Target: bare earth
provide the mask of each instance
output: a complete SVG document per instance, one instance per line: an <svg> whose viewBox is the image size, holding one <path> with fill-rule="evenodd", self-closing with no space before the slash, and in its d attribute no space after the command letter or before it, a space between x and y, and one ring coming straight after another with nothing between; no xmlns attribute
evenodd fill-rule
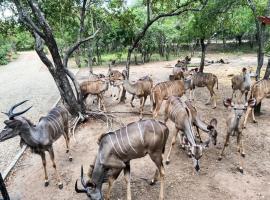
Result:
<svg viewBox="0 0 270 200"><path fill-rule="evenodd" d="M222 58L227 60L231 63L226 65L218 64L214 64L206 67L204 71L214 73L219 77L218 103L218 107L214 110L209 106L204 105L208 97L208 92L206 88L196 90L196 105L203 118L209 122L211 118L216 117L218 120L218 127L219 133L217 146L205 150L201 162L201 173L195 176L192 166L192 161L178 145L174 147L171 157L171 163L165 167L166 172L165 185L165 199L171 200L178 199L198 199L202 200L215 199L221 200L238 199L270 199L270 146L269 115L270 117L269 99L266 99L263 103L261 116L257 117L258 124L249 123L244 133L246 154L244 170L244 176L236 170L238 159L236 151L236 141L233 137L230 142L230 146L226 149L223 161L217 161L218 155L220 153L226 131L225 122L228 112L224 107L222 103L223 98L231 95L230 79L226 76L232 73L239 74L242 67L252 66L256 66L256 55L242 55L244 56L216 54L217 55L209 55L208 59L216 60ZM50 184L46 189L43 185L43 171L40 156L27 153L14 170L7 183L10 194L13 199L21 199L34 200L38 199L49 200L60 199L71 200L87 199L86 194L77 194L74 190L74 185L80 174L80 166L84 165L86 172L95 155L98 147L96 143L97 138L101 133L106 132L106 125L101 122L91 120L80 126L76 134L78 142L76 144L72 139L71 146L74 159L71 163L65 154L64 142L63 137L54 144L57 163L64 183L64 189L59 191L51 165L47 165L49 174ZM149 179L154 175L155 167L147 155L145 158L134 160L131 163L132 182L131 186L133 200L141 200L158 199L159 189L159 184L150 187L145 180L140 179L143 177ZM133 66L131 69L131 79L135 80L140 77L147 74L151 75L156 83L167 79L172 70L171 66L176 62L172 61L170 62L162 62L152 63L141 66ZM122 173L113 187L111 199L116 200L126 199L126 190L125 183ZM132 108L128 102L125 104L117 104L114 98L112 101L108 92L106 100L107 107L112 111L137 111L138 107L138 101L136 101L137 108ZM139 119L139 116L132 114L122 114L118 116L123 122L128 123ZM95 69L95 73L102 72L107 72L107 68ZM83 69L78 75L83 76L87 75L87 69ZM146 101L146 112L150 111L149 101ZM199 58L194 58L191 63L199 63ZM167 126L172 130L173 125L170 121ZM169 137L167 145L171 142L171 137ZM160 119L164 119L161 115Z"/></svg>

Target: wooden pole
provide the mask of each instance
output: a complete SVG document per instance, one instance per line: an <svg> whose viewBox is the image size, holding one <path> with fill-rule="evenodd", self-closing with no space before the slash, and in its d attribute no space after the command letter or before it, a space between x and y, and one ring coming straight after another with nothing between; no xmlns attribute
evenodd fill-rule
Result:
<svg viewBox="0 0 270 200"><path fill-rule="evenodd" d="M4 200L10 200L6 187L4 181L2 177L2 175L0 172L0 188L2 196Z"/></svg>

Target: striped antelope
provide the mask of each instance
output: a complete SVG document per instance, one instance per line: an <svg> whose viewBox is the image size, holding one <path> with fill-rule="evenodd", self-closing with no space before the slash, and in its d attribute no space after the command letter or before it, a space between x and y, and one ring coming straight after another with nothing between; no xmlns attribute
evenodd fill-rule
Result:
<svg viewBox="0 0 270 200"><path fill-rule="evenodd" d="M123 169L127 186L127 200L131 200L130 177L130 160L143 157L148 154L157 167L155 175L151 183L153 184L160 178L161 183L159 200L164 200L164 179L165 173L163 163L163 156L166 143L169 133L167 126L163 123L152 119L142 120L128 124L127 126L112 132L107 133L102 135L100 139L99 148L95 161L93 170L89 173L90 179L87 183L84 181L82 169L81 172L81 182L84 189L78 189L76 181L75 190L79 193L86 193L88 197L93 200L99 200L103 199L102 190L102 186L105 180L108 180L109 186L105 199L109 199L114 180L116 180Z"/></svg>
<svg viewBox="0 0 270 200"><path fill-rule="evenodd" d="M109 84L107 80L105 79L97 79L99 80L91 81L82 81L84 82L80 83L80 87L84 101L88 96L89 94L93 95L97 95L98 99L99 107L100 110L102 105L103 108L105 112L106 110L106 109L103 97L104 94L108 89Z"/></svg>
<svg viewBox="0 0 270 200"><path fill-rule="evenodd" d="M229 142L229 139L231 135L237 135L237 149L239 156L239 162L240 164L239 169L242 174L243 172L243 157L245 157L245 154L243 144L243 122L242 117L245 113L247 109L247 107L251 107L252 108L255 106L256 102L255 98L249 99L247 103L243 104L234 104L230 98L228 98L223 101L225 107L229 107L233 108L230 113L227 119L227 132L223 148L219 157L218 160L221 160L224 155L224 151L226 146L228 146Z"/></svg>
<svg viewBox="0 0 270 200"><path fill-rule="evenodd" d="M256 100L256 104L262 103L261 102L264 98L270 94L270 80L263 79L254 83L251 89L250 99L255 98ZM250 114L251 112L252 114L252 118L254 123L256 123L257 122L255 118L254 111L254 107L248 107L247 110L245 117L244 124L244 129L246 126L247 120Z"/></svg>
<svg viewBox="0 0 270 200"><path fill-rule="evenodd" d="M166 103L165 110L165 120L164 118L165 123L167 122L170 117L171 121L175 123L175 129L173 133L172 140L169 151L167 157L166 164L170 164L170 156L172 148L176 142L176 138L180 130L184 133L180 135L180 136L182 143L182 145L187 146L190 148L191 154L193 161L195 170L200 171L199 160L202 156L202 152L205 147L205 145L197 144L196 141L196 137L192 127L192 112L184 101L182 101L179 97L171 96Z"/></svg>
<svg viewBox="0 0 270 200"><path fill-rule="evenodd" d="M173 81L168 81L159 83L154 86L152 90L151 97L152 104L153 116L155 119L157 116L159 111L162 104L163 100L167 100L170 96L177 96L181 97L185 92L184 83L182 80L177 80Z"/></svg>
<svg viewBox="0 0 270 200"><path fill-rule="evenodd" d="M185 58L185 60L180 61L179 59L178 61L174 68L173 69L173 74L174 80L177 80L184 79L185 75L185 71L186 72L188 71L187 66L187 64L189 64L191 60L191 57L190 59L187 55Z"/></svg>
<svg viewBox="0 0 270 200"><path fill-rule="evenodd" d="M123 86L122 83L124 79L124 78L121 72L117 70L113 70L112 71L111 66L109 66L108 77L109 77L110 85L111 85L118 88L118 92L117 99L115 100L120 100L123 90Z"/></svg>
<svg viewBox="0 0 270 200"><path fill-rule="evenodd" d="M127 92L131 94L132 96L130 103L132 107L134 107L133 102L135 96L139 98L140 100L140 118L144 117L143 116L143 112L144 106L148 96L151 94L151 90L153 86L153 80L148 76L143 77L134 83L130 83L130 82L127 78L127 71L125 70L123 70L123 78L124 76L123 86Z"/></svg>
<svg viewBox="0 0 270 200"><path fill-rule="evenodd" d="M218 81L217 76L211 73L208 73L198 72L198 68L196 68L191 70L190 69L189 77L188 75L186 83L190 83L187 85L185 85L185 88L190 90L190 99L194 100L195 87L207 87L210 93L210 97L206 104L206 105L210 105L212 99L214 103L214 107L212 108L216 108L216 95L214 91L214 87L216 83L217 85L217 90L218 88ZM192 92L192 96L191 94ZM188 81L189 80L191 81Z"/></svg>
<svg viewBox="0 0 270 200"><path fill-rule="evenodd" d="M31 107L21 112L17 113L13 113L13 110L17 107L26 102L26 100L13 106L6 114L9 119L3 122L7 125L3 129L0 134L0 142L4 141L10 138L12 138L18 135L21 137L21 146L25 144L35 153L41 156L45 175L45 186L49 186L49 182L47 173L46 164L45 151L48 151L53 164L53 167L57 176L58 186L61 190L63 188L63 184L55 164L54 156L53 143L62 135L64 136L66 143L66 153L69 153L69 145L68 124L68 112L64 109L60 107L55 107L49 112L47 116L40 118L39 122L35 125L30 122L27 118L19 116L28 111ZM69 160L72 161L71 155L69 154Z"/></svg>
<svg viewBox="0 0 270 200"><path fill-rule="evenodd" d="M232 100L234 95L237 90L240 90L241 94L240 98L239 99L241 100L244 93L245 95L245 101L247 101L248 92L250 91L251 83L251 73L248 72L246 68L243 68L242 70L242 74L240 75L236 75L231 79L233 92L232 95Z"/></svg>

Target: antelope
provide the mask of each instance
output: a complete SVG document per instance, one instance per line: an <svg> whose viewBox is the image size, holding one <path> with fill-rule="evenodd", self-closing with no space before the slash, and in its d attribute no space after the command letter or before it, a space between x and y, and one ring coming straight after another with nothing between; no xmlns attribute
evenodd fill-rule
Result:
<svg viewBox="0 0 270 200"><path fill-rule="evenodd" d="M151 90L153 86L153 82L151 78L148 76L143 77L139 79L136 83L133 84L129 82L129 81L127 78L127 71L125 70L124 69L122 73L124 78L123 85L123 86L127 92L131 94L132 96L130 103L132 107L136 107L133 105L133 101L136 95L140 100L140 118L142 118L143 114L143 109L148 96L151 94Z"/></svg>
<svg viewBox="0 0 270 200"><path fill-rule="evenodd" d="M97 95L99 104L99 109L101 109L101 105L103 108L105 112L106 110L104 102L103 96L106 90L108 90L108 82L107 80L97 79L99 80L91 81L82 81L84 82L80 83L80 87L84 101L88 96L89 94L93 95Z"/></svg>
<svg viewBox="0 0 270 200"><path fill-rule="evenodd" d="M183 80L176 80L174 81L168 81L159 83L154 86L151 93L152 108L153 112L153 117L156 118L157 116L163 101L163 100L167 100L170 96L176 96L181 97L185 92L184 84Z"/></svg>
<svg viewBox="0 0 270 200"><path fill-rule="evenodd" d="M188 71L187 66L187 64L189 64L191 60L191 57L190 59L187 55L185 58L186 59L182 61L178 60L178 61L174 68L173 69L173 74L174 80L177 80L184 79L185 75L184 73Z"/></svg>
<svg viewBox="0 0 270 200"><path fill-rule="evenodd" d="M239 168L238 168L241 173L243 173L243 159L245 155L243 144L243 122L242 117L245 113L247 109L248 105L250 107L254 107L256 103L256 99L255 98L249 99L247 103L243 104L242 103L234 104L230 98L228 98L223 101L225 107L229 107L233 108L228 116L226 124L227 124L227 131L225 140L223 148L219 157L218 160L222 160L222 158L224 155L224 151L226 146L228 146L230 136L233 135L237 134L237 150L239 154L239 164L240 164Z"/></svg>
<svg viewBox="0 0 270 200"><path fill-rule="evenodd" d="M207 105L208 105L212 102L210 101L213 100L214 104L213 110L214 109L216 108L216 95L214 91L214 87L216 83L217 85L217 90L218 88L218 81L217 76L211 73L198 72L198 68L196 68L191 70L190 69L190 73L185 82L185 89L189 89L190 90L190 96L193 101L194 99L195 87L207 87L210 93L210 97L206 104ZM194 94L191 95L191 92L192 93Z"/></svg>
<svg viewBox="0 0 270 200"><path fill-rule="evenodd" d="M46 162L45 151L48 151L53 164L53 167L57 176L58 186L60 190L64 187L57 169L54 157L53 143L62 135L64 136L66 144L66 151L69 155L69 160L72 161L72 157L69 151L69 142L70 140L68 132L68 111L60 107L55 107L44 117L40 117L38 124L34 125L31 121L21 115L28 111L32 107L30 107L23 111L16 113L13 112L15 108L26 102L27 101L23 101L19 103L12 106L10 110L6 113L9 119L4 121L5 125L6 125L0 134L0 143L6 140L14 137L18 135L21 137L21 146L25 144L32 150L32 152L41 156L45 177L45 182L44 184L46 188L49 184L46 166Z"/></svg>
<svg viewBox="0 0 270 200"><path fill-rule="evenodd" d="M231 79L233 92L232 95L232 100L234 95L237 90L240 90L241 94L240 99L240 101L244 93L245 95L245 101L247 101L247 97L249 90L250 92L251 82L251 74L246 70L248 69L244 68L242 70L242 75L236 75Z"/></svg>
<svg viewBox="0 0 270 200"><path fill-rule="evenodd" d="M143 157L148 154L157 167L157 169L153 179L151 180L151 184L154 184L160 177L160 192L159 199L164 200L164 179L165 173L163 163L163 156L167 139L169 134L169 130L165 124L161 122L151 119L147 120L142 120L128 124L128 125L115 131L104 134L100 137L99 149L95 160L93 169L89 175L90 181L85 182L83 175L83 169L81 169L81 182L84 189L78 189L76 180L75 189L77 193L86 193L89 198L93 200L99 200L103 199L102 188L103 183L107 180L109 184L108 192L105 196L105 199L109 199L114 180L116 180L123 169L127 188L127 199L131 200L130 177L130 161L134 159Z"/></svg>
<svg viewBox="0 0 270 200"><path fill-rule="evenodd" d="M270 94L270 80L263 79L254 83L251 89L250 99L256 98L256 104L258 105L264 98ZM251 112L252 114L252 118L254 123L256 123L257 122L255 118L254 111L254 107L248 107L247 110L245 117L244 124L244 128L246 127L247 119Z"/></svg>
<svg viewBox="0 0 270 200"><path fill-rule="evenodd" d="M124 78L121 72L117 70L112 70L110 65L109 64L108 78L109 76L110 85L111 85L118 88L118 95L116 100L120 100L122 92L123 92L123 88L122 83L124 79Z"/></svg>

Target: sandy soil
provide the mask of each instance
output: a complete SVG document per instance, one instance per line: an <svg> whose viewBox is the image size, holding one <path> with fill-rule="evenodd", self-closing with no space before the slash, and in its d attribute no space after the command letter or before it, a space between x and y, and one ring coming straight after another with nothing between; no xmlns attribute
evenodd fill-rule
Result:
<svg viewBox="0 0 270 200"><path fill-rule="evenodd" d="M203 119L209 122L211 118L216 117L218 120L218 143L216 147L211 146L205 151L201 161L201 173L194 176L191 159L176 144L171 156L171 163L165 167L166 173L165 186L165 199L199 199L203 200L214 199L224 200L231 199L270 199L270 163L269 158L270 152L269 141L270 143L269 118L270 114L269 99L267 99L263 102L262 115L258 117L258 124L249 123L244 133L246 155L244 167L245 171L243 175L237 171L238 157L236 151L236 139L232 138L229 146L226 150L224 159L218 162L217 159L222 147L226 130L225 121L228 112L222 104L223 98L231 95L230 79L226 75L239 73L242 67L252 66L256 65L256 55L245 55L241 56L235 55L209 55L207 59L212 59L216 60L222 57L231 63L227 65L215 64L206 67L205 71L214 73L219 77L218 103L218 107L214 110L209 106L204 105L208 97L208 92L206 88L196 90L196 105ZM87 199L86 194L76 194L74 190L74 185L80 174L80 166L84 164L85 172L92 161L97 151L97 147L96 140L101 133L106 132L106 125L101 122L91 120L78 128L76 135L78 141L76 144L72 139L71 146L74 159L71 163L65 154L64 142L63 137L54 144L57 163L64 183L64 190L58 190L55 175L50 164L48 169L50 184L46 189L43 185L43 173L41 161L39 156L27 153L14 170L7 183L10 194L13 199L21 199L34 200L38 199L49 200L63 199L67 200L72 199ZM143 177L149 179L152 177L155 171L155 166L150 160L148 156L144 158L131 161L131 168L132 182L131 186L133 199L138 200L158 199L159 189L159 184L150 187L147 182L141 179ZM176 61L171 62L160 62L148 64L131 68L131 79L136 80L137 78L147 74L151 75L155 82L166 80L173 69L171 67ZM111 199L116 200L126 199L126 191L125 182L121 173L113 188ZM132 109L128 102L125 104L119 104L107 93L106 106L112 111L137 111L138 107L138 99L136 102L137 108ZM138 115L130 114L123 114L118 117L126 124L139 119ZM87 75L87 69L83 69L78 75L83 76ZM107 68L95 69L95 72L106 72ZM146 104L146 112L150 111L149 100ZM198 63L200 59L196 58L191 61L194 64ZM173 125L170 121L167 126L172 130ZM171 140L169 136L167 147Z"/></svg>

